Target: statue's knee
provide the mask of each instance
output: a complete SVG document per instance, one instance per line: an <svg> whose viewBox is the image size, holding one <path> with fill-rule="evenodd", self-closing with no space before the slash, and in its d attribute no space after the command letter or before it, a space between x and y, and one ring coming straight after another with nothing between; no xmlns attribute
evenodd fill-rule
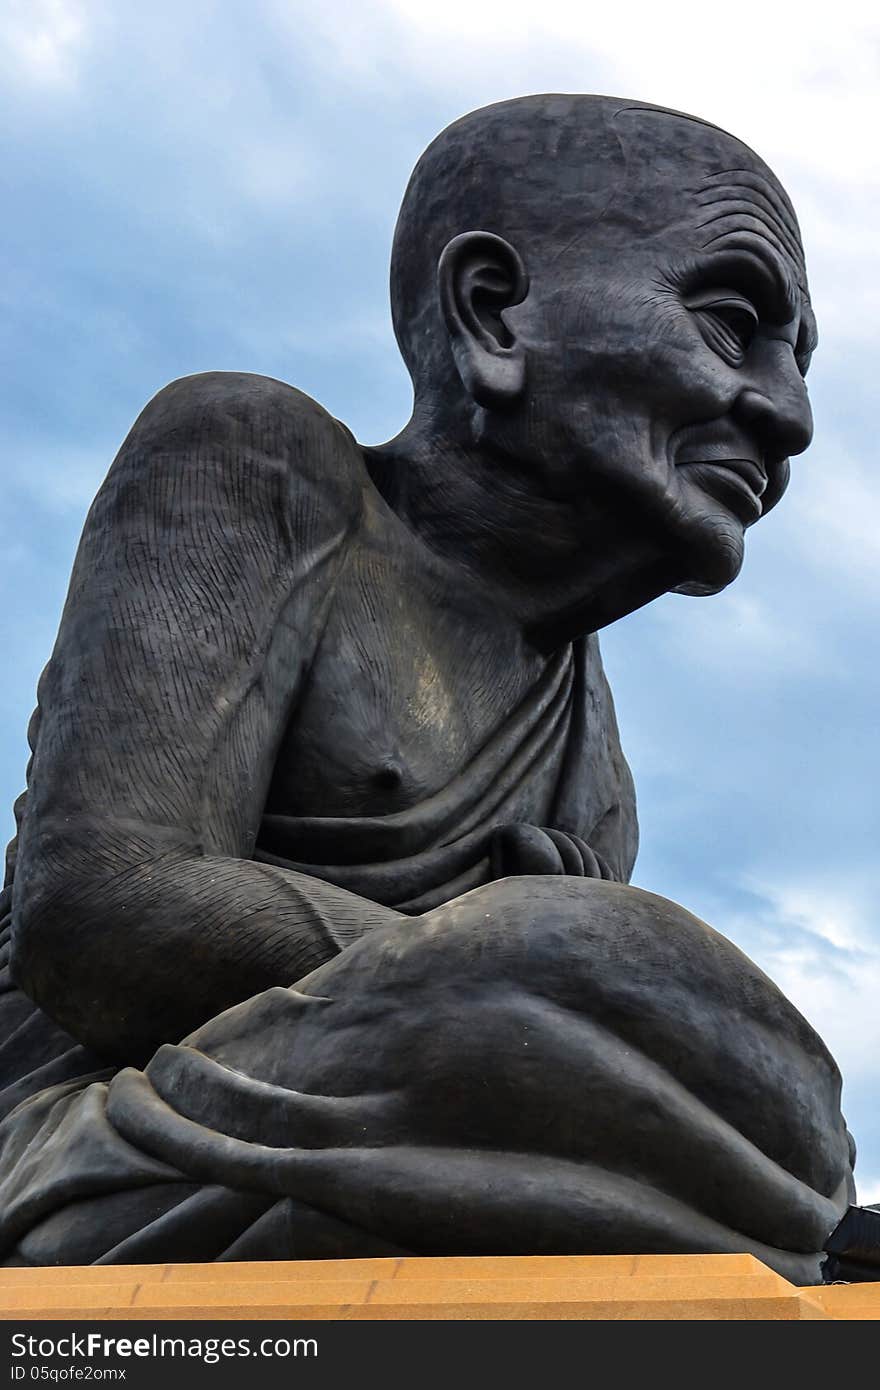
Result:
<svg viewBox="0 0 880 1390"><path fill-rule="evenodd" d="M712 930L679 905L635 887L599 879L545 875L508 877L482 887L433 910L420 920L430 924L432 932L446 931L451 936L475 934L486 943L504 944L509 950L517 940L527 946L546 936L557 948L566 941L598 944L602 939L635 938L645 943L655 938L666 939L673 933L679 940Z"/></svg>
<svg viewBox="0 0 880 1390"><path fill-rule="evenodd" d="M423 990L429 981L491 981L501 976L549 986L561 973L591 969L598 958L618 955L620 935L641 941L641 950L650 952L649 936L668 935L669 919L683 910L635 889L600 880L548 875L511 877L480 887L413 919L403 919L370 932L303 981L300 987L315 993L354 989L361 993L408 981L413 989Z"/></svg>

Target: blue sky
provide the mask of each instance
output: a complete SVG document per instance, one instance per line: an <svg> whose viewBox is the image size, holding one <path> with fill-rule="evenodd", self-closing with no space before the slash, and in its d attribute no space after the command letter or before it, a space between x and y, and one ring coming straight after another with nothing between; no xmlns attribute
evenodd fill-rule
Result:
<svg viewBox="0 0 880 1390"><path fill-rule="evenodd" d="M438 130L471 107L531 91L597 91L642 98L706 116L751 143L781 175L800 214L821 338L809 381L818 430L780 508L751 532L744 574L723 596L706 600L668 597L605 633L602 645L639 794L643 842L635 882L680 901L732 938L778 981L831 1045L845 1075L845 1110L860 1147L860 1198L880 1201L880 921L875 910L880 687L875 633L880 612L880 493L870 401L876 400L880 306L880 169L876 149L880 21L855 0L825 8L744 0L723 32L718 9L684 0L595 11L581 3L464 0L305 4L284 0L136 0L6 0L0 6L0 129L6 271L2 277L0 461L5 677L0 693L0 802L9 809L23 782L26 726L40 669L49 655L85 510L137 412L168 379L213 367L266 373L293 382L346 421L365 443L391 437L407 419L411 393L392 338L386 292L390 236L411 165Z"/></svg>

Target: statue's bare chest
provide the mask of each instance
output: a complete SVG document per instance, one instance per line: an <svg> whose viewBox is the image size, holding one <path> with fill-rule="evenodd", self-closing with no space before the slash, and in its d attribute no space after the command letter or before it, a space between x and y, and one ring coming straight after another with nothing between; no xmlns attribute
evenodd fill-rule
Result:
<svg viewBox="0 0 880 1390"><path fill-rule="evenodd" d="M452 594L425 593L419 583L407 584L397 567L374 560L351 566L336 596L281 745L267 809L286 815L379 815L401 810L430 796L465 767L508 716L541 666L537 658L524 657L519 641L499 623L493 634Z"/></svg>

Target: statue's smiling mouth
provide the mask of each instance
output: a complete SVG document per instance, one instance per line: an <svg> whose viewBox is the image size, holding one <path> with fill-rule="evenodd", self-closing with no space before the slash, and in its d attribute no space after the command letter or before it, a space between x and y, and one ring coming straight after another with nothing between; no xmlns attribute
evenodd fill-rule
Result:
<svg viewBox="0 0 880 1390"><path fill-rule="evenodd" d="M738 430L726 423L721 429L710 433L699 427L686 431L674 455L676 467L686 470L688 477L713 498L735 514L744 525L752 524L760 518L764 510L763 498L768 488L769 478L765 463L752 443Z"/></svg>
<svg viewBox="0 0 880 1390"><path fill-rule="evenodd" d="M763 470L751 460L739 458L709 459L682 460L678 466L686 470L689 477L711 496L729 509L745 524L751 524L760 518L763 513L762 497L768 485L768 479Z"/></svg>

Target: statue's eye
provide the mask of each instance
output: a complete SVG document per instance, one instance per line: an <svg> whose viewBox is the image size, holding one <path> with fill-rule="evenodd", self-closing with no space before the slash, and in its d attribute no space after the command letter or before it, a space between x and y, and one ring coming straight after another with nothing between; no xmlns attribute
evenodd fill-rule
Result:
<svg viewBox="0 0 880 1390"><path fill-rule="evenodd" d="M733 367L741 365L759 325L758 314L750 302L740 295L733 293L715 293L695 296L688 300L687 307L697 315L701 331L708 345Z"/></svg>

